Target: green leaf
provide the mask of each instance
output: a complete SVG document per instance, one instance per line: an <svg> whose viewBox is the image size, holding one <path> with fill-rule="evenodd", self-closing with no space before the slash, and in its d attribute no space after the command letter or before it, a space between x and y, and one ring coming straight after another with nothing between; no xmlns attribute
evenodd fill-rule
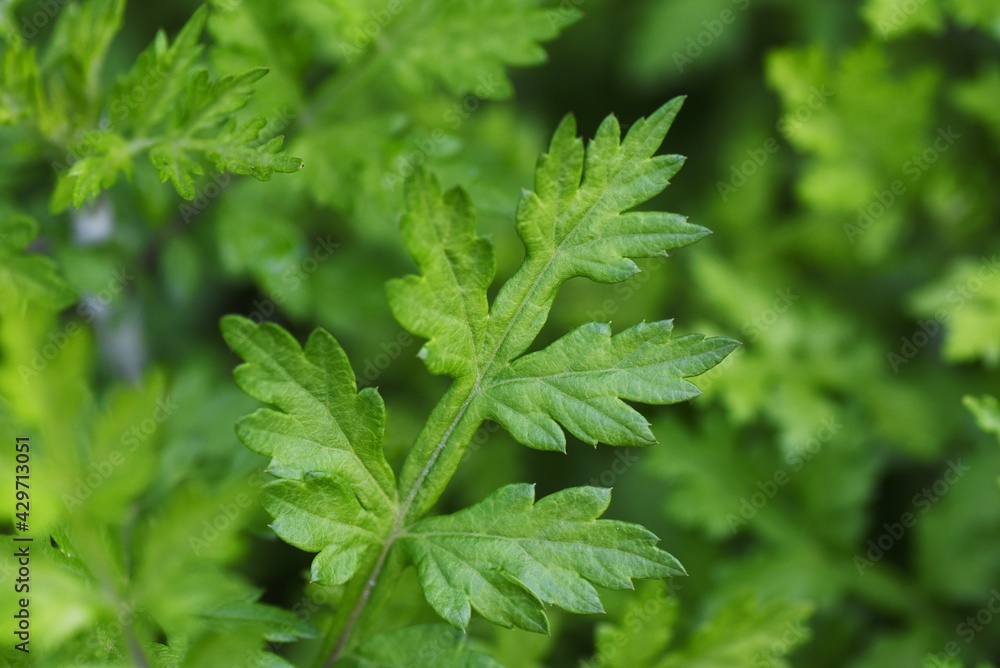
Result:
<svg viewBox="0 0 1000 668"><path fill-rule="evenodd" d="M355 376L343 350L329 333L321 329L315 330L303 349L286 330L269 323L258 325L243 317L227 316L221 321L225 341L246 361L233 372L238 385L248 395L277 409L260 409L237 423L237 434L248 447L271 458L270 471L283 477L301 479L307 473L326 474L342 480L351 487L364 507L374 512L384 513L395 507L394 476L381 447L385 417L384 403L374 387L357 391Z"/></svg>
<svg viewBox="0 0 1000 668"><path fill-rule="evenodd" d="M249 175L259 180L269 180L274 173L291 173L303 168L304 164L300 159L282 152L284 136L270 136L267 130L269 123L268 118L256 117L239 126L233 119L219 135L219 142L216 146L207 148L205 152L207 158L214 163L217 171L228 171L234 174Z"/></svg>
<svg viewBox="0 0 1000 668"><path fill-rule="evenodd" d="M605 120L587 148L575 135L575 122L568 116L555 132L548 151L536 164L535 190L523 193L514 222L527 251L523 265L500 289L489 310L483 331L483 286L493 272L487 245L476 237L462 197L456 193L439 198L434 183L422 175L412 177L406 226L408 244L423 274L389 286L398 320L413 333L432 337L427 348L430 369L455 375L459 381L431 418L406 461L401 475L402 498L413 499L406 520L416 519L440 494L476 427L489 416L503 423L521 441L538 448L562 450L565 442L558 421L588 442L647 443L654 441L642 418L620 401L627 398L664 404L694 395L695 387L679 381L714 366L734 345L727 339L709 339L686 368L679 352L675 371L671 369L673 351L695 344L694 339L667 344L664 338L641 341L661 326L642 326L617 339L596 334L600 328L586 327L538 355L519 360L542 329L561 284L577 275L608 283L626 280L640 271L632 258L663 256L666 250L690 244L709 233L674 214L631 210L661 192L684 162L679 155L655 155L684 100L677 97L650 116L634 122L624 138L614 116ZM457 259L471 249L489 266L474 268ZM624 369L637 362L650 368L632 372ZM647 383L664 381L663 389L653 390ZM545 397L542 407L527 398ZM607 351L593 356L595 346Z"/></svg>
<svg viewBox="0 0 1000 668"><path fill-rule="evenodd" d="M465 649L467 637L464 633L443 624L426 624L407 627L394 631L373 635L363 643L346 659L352 664L362 668L500 668L500 664L484 654Z"/></svg>
<svg viewBox="0 0 1000 668"><path fill-rule="evenodd" d="M174 102L180 99L202 53L202 46L198 43L208 14L207 7L201 7L192 15L171 44L163 31L158 31L152 44L140 54L129 72L119 78L112 90L109 117L112 129L134 128L138 135L149 134L153 128L165 122L177 109L172 106Z"/></svg>
<svg viewBox="0 0 1000 668"><path fill-rule="evenodd" d="M789 666L783 657L810 638L805 622L811 612L811 605L778 600L760 604L750 596L745 595L734 598L712 612L711 617L683 644L675 642L674 633L680 612L679 600L664 595L662 587L645 587L626 605L621 613L612 617L616 623L599 624L596 631L596 655L588 665L610 668L633 668L637 666L648 666L652 668L727 668L731 666L771 666L775 668Z"/></svg>
<svg viewBox="0 0 1000 668"><path fill-rule="evenodd" d="M201 153L220 172L251 175L260 180L267 180L276 172L295 172L303 166L300 160L280 153L283 141L281 135L269 139L263 132L268 124L266 118L256 117L239 125L233 115L245 106L254 84L267 73L267 68L256 68L239 75L230 75L216 81L211 80L207 71L201 70L196 73L180 99L181 111L171 124L183 128L183 132L172 136L169 141L158 142L150 151L150 160L158 168L161 181L170 180L183 197L190 200L196 196L195 177L204 174L204 167L191 155Z"/></svg>
<svg viewBox="0 0 1000 668"><path fill-rule="evenodd" d="M671 340L672 321L636 325L614 336L606 323L591 323L580 327L539 352L518 359L491 381L480 398L487 415L505 427L523 444L540 449L565 451L565 436L557 421L584 442L594 445L600 442L616 445L648 445L656 442L647 421L635 410L624 403L622 399L660 405L684 401L700 394L699 389L684 378L698 375L715 366L739 344L733 340L690 335Z"/></svg>
<svg viewBox="0 0 1000 668"><path fill-rule="evenodd" d="M95 471L100 471L104 479L98 487L81 498L78 490L63 495L63 501L76 513L76 506L82 506L87 513L103 522L115 524L124 522L135 500L151 484L157 473L157 455L162 434L161 426L179 407L165 392L165 384L162 374L153 373L137 387L110 391L105 398L101 411L94 421L93 434L87 456L81 461L77 480L83 480Z"/></svg>
<svg viewBox="0 0 1000 668"><path fill-rule="evenodd" d="M56 311L68 306L76 300L76 294L58 273L55 263L44 255L24 252L38 233L38 223L32 218L0 206L0 316L22 312L30 305Z"/></svg>
<svg viewBox="0 0 1000 668"><path fill-rule="evenodd" d="M690 244L710 233L706 229L689 223L682 216L659 212L629 211L662 191L684 162L676 155L654 156L684 100L678 97L647 118L634 123L623 141L615 117L605 119L586 151L575 133L575 120L567 116L556 131L547 154L538 159L535 191L522 194L515 223L528 255L519 272L501 288L483 334L485 291L493 276L493 259L486 241L475 236L473 216L463 195L453 191L440 199L436 183L421 173L408 180L407 213L403 226L408 248L424 274L390 283L389 296L398 320L413 333L432 338L427 347L427 362L432 371L461 376L475 368L483 378L526 350L543 325L560 284L578 275L602 282L620 282L640 271L631 258L662 256L666 250Z"/></svg>
<svg viewBox="0 0 1000 668"><path fill-rule="evenodd" d="M516 484L505 486L478 504L449 516L428 518L410 527L399 541L416 566L428 602L446 620L462 629L468 625L472 608L495 624L546 633L549 627L542 605L555 605L575 613L595 613L604 612L594 585L612 589L632 589L632 578L659 578L685 574L679 562L667 553L655 547L658 538L640 526L617 521L596 519L609 507L610 489L584 486L560 491L535 502L534 485Z"/></svg>
<svg viewBox="0 0 1000 668"><path fill-rule="evenodd" d="M477 355L480 350L488 316L487 290L494 276L495 264L491 243L476 234L474 212L469 197L456 187L442 197L437 180L421 172L406 183L407 212L400 225L405 244L421 270L421 275L392 280L387 285L389 303L397 320L412 332L429 339L419 354L432 372L459 377L475 372Z"/></svg>

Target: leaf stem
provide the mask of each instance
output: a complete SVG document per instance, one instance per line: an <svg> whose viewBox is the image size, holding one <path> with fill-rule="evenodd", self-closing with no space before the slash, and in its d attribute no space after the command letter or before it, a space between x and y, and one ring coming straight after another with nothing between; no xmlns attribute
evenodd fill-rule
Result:
<svg viewBox="0 0 1000 668"><path fill-rule="evenodd" d="M331 668L346 649L350 636L360 619L380 578L391 548L412 522L425 512L424 504L414 505L426 482L439 469L438 464L445 453L462 452L462 448L448 448L454 442L468 444L481 420L469 419L469 409L478 393L478 384L458 381L449 390L434 409L426 426L419 436L408 461L419 452L427 452L422 469L411 484L399 507L391 530L374 560L360 570L364 578L355 578L345 591L344 602L355 601L353 605L341 606L342 613L336 618L320 657L327 657L322 668ZM446 480L436 482L435 488L445 486L456 468L457 462L455 467L446 467ZM433 444L428 453L428 444Z"/></svg>
<svg viewBox="0 0 1000 668"><path fill-rule="evenodd" d="M381 573L390 550L395 541L396 533L395 528L393 532L385 542L375 562L364 581L364 586L345 621L339 634L329 636L337 639L324 664L324 668L331 668L335 663L345 648L350 635L361 616ZM320 656L326 655L328 653L325 649Z"/></svg>

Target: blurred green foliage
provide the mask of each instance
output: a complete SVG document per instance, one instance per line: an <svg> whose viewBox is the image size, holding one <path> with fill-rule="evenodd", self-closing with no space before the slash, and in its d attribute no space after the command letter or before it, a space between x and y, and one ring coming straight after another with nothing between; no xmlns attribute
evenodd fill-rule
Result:
<svg viewBox="0 0 1000 668"><path fill-rule="evenodd" d="M239 445L231 425L252 407L230 380L234 359L217 333L223 313L281 322L300 336L321 324L344 345L361 385L377 385L388 404L387 455L397 467L445 386L415 359L421 343L394 324L383 282L413 272L398 234L405 178L420 166L469 191L483 232L495 240L498 277L508 277L522 260L511 223L519 189L530 186L533 163L560 116L572 110L586 136L613 110L625 126L679 93L690 96L666 148L690 159L656 208L680 212L717 233L675 257L639 263L644 272L617 286L571 281L561 293L539 343L588 321L612 321L617 331L645 319L676 317L680 329L740 337L745 346L697 382L706 393L691 405L657 412L651 429L661 443L642 450L570 448L571 455L525 451L492 425L479 431L440 510L462 509L509 482L538 482L538 497L574 484L615 486L610 514L650 526L691 577L606 596L607 619L550 614L552 638L473 623L465 639L436 624L411 572L402 574L381 622L386 635L358 653L373 665L406 665L408 648L432 645L512 666L971 666L1000 658L997 615L1000 572L1000 447L986 431L997 431L995 401L962 397L995 395L1000 339L1000 235L1000 3L995 0L726 0L542 1L216 0L203 15L196 5L14 0L0 4L0 434L0 528L14 534L14 437L32 441L32 662L11 648L13 550L0 555L3 662L42 666L302 665L340 592L307 583L308 556L273 539L257 500L264 460ZM188 62L166 78L169 102L114 127L112 104L149 43L162 54L185 35ZM183 135L211 143L176 165L155 152ZM201 17L207 27L201 40L181 29ZM264 182L232 175L291 170ZM215 95L224 80L235 86L231 97Z"/></svg>

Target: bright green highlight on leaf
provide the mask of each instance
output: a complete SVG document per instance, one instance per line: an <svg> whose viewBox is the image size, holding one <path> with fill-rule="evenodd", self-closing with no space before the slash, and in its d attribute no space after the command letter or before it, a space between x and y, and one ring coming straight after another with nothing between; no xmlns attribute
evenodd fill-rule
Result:
<svg viewBox="0 0 1000 668"><path fill-rule="evenodd" d="M988 395L980 397L967 396L963 397L963 402L975 418L978 425L984 432L991 433L1000 438L1000 404L995 397Z"/></svg>
<svg viewBox="0 0 1000 668"><path fill-rule="evenodd" d="M1000 441L1000 404L994 396L989 395L985 395L981 397L967 396L963 397L963 403L973 415L978 425L984 432L992 434Z"/></svg>

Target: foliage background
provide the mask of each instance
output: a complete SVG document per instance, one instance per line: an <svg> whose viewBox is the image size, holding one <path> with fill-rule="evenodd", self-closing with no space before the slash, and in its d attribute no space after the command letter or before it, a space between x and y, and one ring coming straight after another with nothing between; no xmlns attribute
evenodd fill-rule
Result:
<svg viewBox="0 0 1000 668"><path fill-rule="evenodd" d="M397 463L445 386L414 357L420 344L395 325L384 299L383 283L412 270L397 236L402 180L418 162L471 192L483 230L497 245L499 276L510 275L522 256L510 223L520 189L529 186L534 161L561 115L574 112L586 137L610 111L627 124L680 93L689 96L666 147L690 159L657 206L682 213L717 233L617 287L572 282L556 304L546 338L589 320L611 320L615 327L673 316L680 331L735 336L747 345L698 383L706 393L690 405L662 409L653 423L661 444L641 452L572 446L567 456L525 450L500 431L482 431L440 509L460 509L509 482L538 482L540 495L573 484L615 486L611 515L649 526L692 576L607 597L607 620L554 615L552 639L473 624L468 643L506 665L892 666L971 665L1000 657L1000 486L1000 451L962 404L962 396L995 393L1000 347L1000 281L996 266L1000 123L1000 4L992 0L680 0L411 3L219 0L208 15L204 60L216 76L269 66L240 118L261 114L305 168L262 182L243 176L194 175L195 199L182 200L143 155L135 156L134 173L79 209L53 200L57 164L101 115L81 112L58 133L38 134L39 118L0 118L0 193L4 207L0 259L9 269L21 255L24 213L40 225L30 253L50 256L73 294L49 287L32 294L0 266L0 430L5 444L28 432L37 444L33 530L53 534L52 549L33 561L36 665L133 665L136 643L186 637L189 663L271 648L295 662L311 641L279 648L322 622L325 593L305 586L309 557L271 538L255 497L262 461L237 442L231 425L252 406L230 380L235 360L218 335L217 320L227 312L279 321L303 338L317 324L330 330L346 349L363 384L378 385L390 409L386 448ZM94 81L109 85L162 28L173 38L199 5L130 3ZM258 596L297 615L255 607L256 623L223 622L204 613L228 599L251 600ZM43 77L73 106L72 59L53 47L42 60ZM2 3L9 29L23 32L24 18L69 11L56 1ZM432 618L405 581L386 627ZM13 451L3 448L0 497L13 499ZM60 44L58 21L45 20L30 44ZM4 503L4 533L13 533L12 503ZM4 584L3 620L15 609ZM136 441L119 465L111 454ZM0 658L17 662L6 640Z"/></svg>

